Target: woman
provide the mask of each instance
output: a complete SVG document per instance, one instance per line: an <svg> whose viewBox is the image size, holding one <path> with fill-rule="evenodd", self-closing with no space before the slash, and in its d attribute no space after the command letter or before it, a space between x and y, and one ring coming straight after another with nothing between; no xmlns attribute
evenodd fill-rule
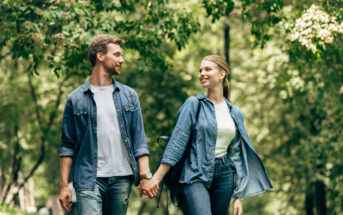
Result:
<svg viewBox="0 0 343 215"><path fill-rule="evenodd" d="M186 207L189 214L227 214L231 198L234 198L234 215L243 215L242 198L273 189L262 162L257 155L244 126L244 119L240 110L228 101L230 90L228 78L229 70L226 61L221 56L211 55L203 58L200 67L199 79L203 87L207 89L206 94L201 94L188 98L179 111L176 125L162 158L159 168L143 190L150 197L156 196L159 188L159 184L169 170L183 155L189 138L192 138L189 154L187 154L183 170L179 181L183 186L185 197ZM196 113L200 101L200 112L196 121Z"/></svg>

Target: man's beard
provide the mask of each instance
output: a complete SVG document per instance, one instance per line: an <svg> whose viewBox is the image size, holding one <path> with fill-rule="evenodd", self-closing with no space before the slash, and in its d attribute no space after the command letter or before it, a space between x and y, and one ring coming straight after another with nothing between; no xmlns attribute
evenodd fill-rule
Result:
<svg viewBox="0 0 343 215"><path fill-rule="evenodd" d="M112 67L110 68L106 68L106 71L111 75L119 75L120 73L120 67Z"/></svg>

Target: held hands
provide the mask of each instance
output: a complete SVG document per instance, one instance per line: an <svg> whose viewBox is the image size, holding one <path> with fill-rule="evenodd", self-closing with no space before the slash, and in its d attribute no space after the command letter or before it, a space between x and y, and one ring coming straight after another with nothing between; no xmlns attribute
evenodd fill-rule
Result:
<svg viewBox="0 0 343 215"><path fill-rule="evenodd" d="M61 187L59 196L59 200L62 207L64 209L69 212L71 211L72 203L72 195L70 190L68 186L64 187Z"/></svg>
<svg viewBox="0 0 343 215"><path fill-rule="evenodd" d="M233 215L243 215L243 211L242 200L240 199L235 199L234 202L234 211Z"/></svg>
<svg viewBox="0 0 343 215"><path fill-rule="evenodd" d="M157 195L157 194L159 190L159 184L163 179L164 177L171 167L169 164L162 163L151 179L147 180L148 179L142 180L141 181L139 187L138 187L140 195L144 194L146 196L150 198L152 198Z"/></svg>
<svg viewBox="0 0 343 215"><path fill-rule="evenodd" d="M150 179L142 179L138 187L140 197L143 194L148 197L151 198L152 198L157 195L157 194L159 190L159 185L160 181L158 181L154 176Z"/></svg>

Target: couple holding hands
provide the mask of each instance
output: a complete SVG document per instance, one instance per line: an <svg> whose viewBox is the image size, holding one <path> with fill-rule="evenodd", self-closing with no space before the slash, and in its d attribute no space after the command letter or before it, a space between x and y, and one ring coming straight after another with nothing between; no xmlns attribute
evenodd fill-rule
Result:
<svg viewBox="0 0 343 215"><path fill-rule="evenodd" d="M242 198L273 189L261 159L257 155L245 128L243 115L239 109L229 102L230 88L228 77L230 72L226 60L219 56L213 55L204 57L199 68L199 79L206 92L188 98L178 111L176 124L162 158L160 166L154 174L150 173L149 160L149 152L146 141L140 104L137 94L133 89L113 79L111 75L120 75L120 68L124 61L121 46L124 42L119 38L112 35L101 34L93 37L88 46L88 56L92 66L92 74L89 80L68 95L63 116L62 135L62 141L60 149L60 203L65 210L70 211L72 206L70 190L68 186L68 179L72 169L73 183L77 197L78 211L80 215L113 214L126 214L132 184L138 186L139 192L151 198L157 195L159 191L159 185L167 173L181 158L188 147L179 182L182 186L186 213L194 215L211 214L227 214L230 200L234 198L234 215L243 215Z"/></svg>

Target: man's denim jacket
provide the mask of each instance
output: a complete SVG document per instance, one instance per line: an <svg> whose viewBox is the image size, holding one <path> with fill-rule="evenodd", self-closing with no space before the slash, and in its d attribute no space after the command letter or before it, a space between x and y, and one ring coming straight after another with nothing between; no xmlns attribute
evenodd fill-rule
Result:
<svg viewBox="0 0 343 215"><path fill-rule="evenodd" d="M76 89L69 94L67 100L63 117L62 136L62 141L60 149L60 157L73 157L73 183L76 190L93 190L96 182L97 168L98 145L97 138L97 110L93 95L90 89L90 80ZM114 80L113 81L114 88L113 97L120 126L120 133L128 154L130 165L133 171L135 185L139 185L139 171L137 163L137 158L144 155L149 155L149 152L146 141L141 110L137 93L133 89Z"/></svg>
<svg viewBox="0 0 343 215"><path fill-rule="evenodd" d="M194 96L188 98L178 112L176 125L163 155L161 162L173 165L182 157L191 134L192 133L192 137L190 153L186 155L185 164L181 174L180 183L189 184L199 181L203 182L208 187L211 185L214 171L215 159L215 150L217 135L217 124L214 105L204 94L198 94L197 98ZM228 148L228 155L234 164L236 169L235 184L235 189L233 194L233 198L242 198L269 190L274 190L268 177L264 166L261 160L256 153L244 125L244 117L240 110L225 99L230 111L230 113L235 122L236 128L236 136L231 142ZM196 120L196 114L198 102L201 102L201 107L197 123ZM193 133L190 130L195 125Z"/></svg>

